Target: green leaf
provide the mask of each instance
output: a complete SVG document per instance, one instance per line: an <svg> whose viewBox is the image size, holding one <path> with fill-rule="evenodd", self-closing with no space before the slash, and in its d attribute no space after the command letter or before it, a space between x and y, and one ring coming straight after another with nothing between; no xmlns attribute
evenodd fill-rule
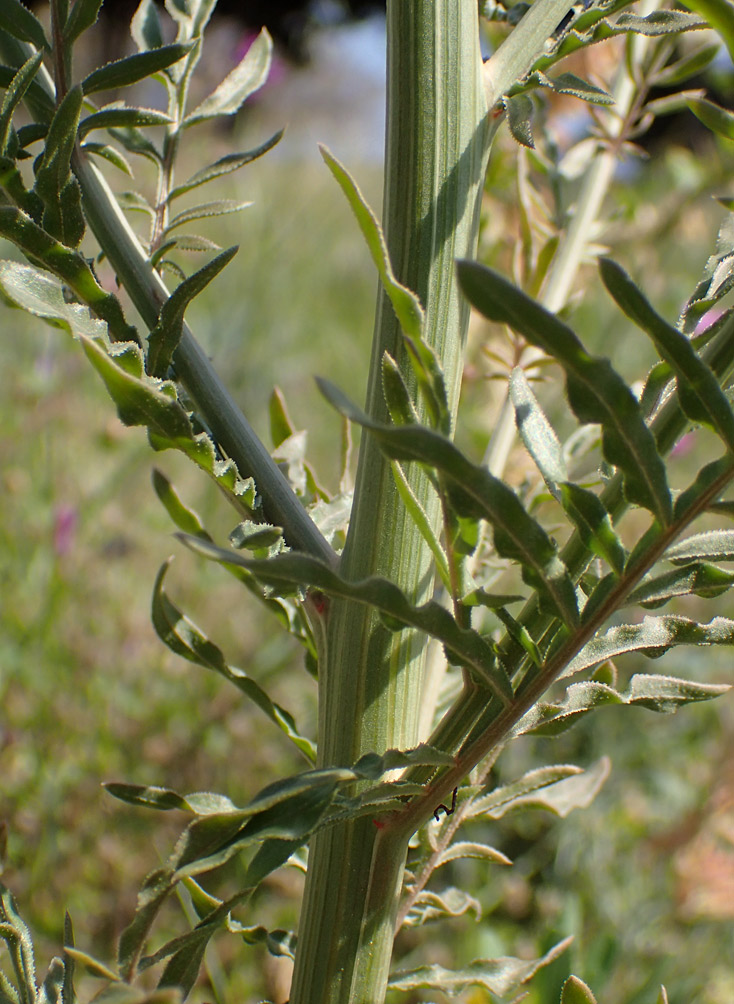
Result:
<svg viewBox="0 0 734 1004"><path fill-rule="evenodd" d="M703 98L690 98L686 103L693 113L707 128L729 140L734 140L734 114L711 101Z"/></svg>
<svg viewBox="0 0 734 1004"><path fill-rule="evenodd" d="M268 717L294 744L309 761L313 762L315 758L315 746L309 739L300 733L292 715L278 704L273 702L259 684L241 669L229 665L220 649L209 640L170 600L163 587L163 581L171 561L161 567L155 582L152 604L152 615L153 625L159 637L172 651L190 661L216 672L232 683Z"/></svg>
<svg viewBox="0 0 734 1004"><path fill-rule="evenodd" d="M715 617L707 624L701 624L684 617L668 615L657 617L645 617L641 623L620 625L610 628L607 632L592 639L568 665L563 675L567 676L629 652L640 651L647 655L657 657L665 653L669 648L684 644L701 645L734 645L734 621L723 617ZM704 696L695 699L706 699L723 691L715 689L703 692ZM693 693L698 685L690 684Z"/></svg>
<svg viewBox="0 0 734 1004"><path fill-rule="evenodd" d="M11 82L7 89L0 111L0 153L4 154L7 150L7 143L11 127L14 112L34 79L42 62L42 52L39 51L30 57L18 70L13 77Z"/></svg>
<svg viewBox="0 0 734 1004"><path fill-rule="evenodd" d="M154 467L152 475L153 485L156 494L176 526L185 533L200 536L206 539L211 539L204 528L198 515L184 504L173 485L163 472Z"/></svg>
<svg viewBox="0 0 734 1004"><path fill-rule="evenodd" d="M224 796L207 792L184 796L170 789L157 786L146 786L115 782L107 782L102 785L111 796L129 804L161 811L176 810L190 812L198 816L239 811L229 799Z"/></svg>
<svg viewBox="0 0 734 1004"><path fill-rule="evenodd" d="M508 324L534 345L555 358L565 370L569 403L582 423L600 423L602 427L602 447L609 462L621 468L628 498L652 511L664 526L670 522L672 506L663 462L657 451L652 433L646 425L635 397L608 360L590 356L571 329L498 273L479 264L466 261L459 263L459 278L463 291L473 305L490 320Z"/></svg>
<svg viewBox="0 0 734 1004"><path fill-rule="evenodd" d="M482 912L481 905L477 899L463 890L453 887L448 887L439 894L431 891L424 890L419 894L404 921L404 927L417 927L433 921L459 917L473 912L476 921L481 920Z"/></svg>
<svg viewBox="0 0 734 1004"><path fill-rule="evenodd" d="M451 433L452 419L447 397L444 378L436 353L423 339L415 339L405 333L404 339L409 360L418 385L418 390L426 408L430 424L448 437Z"/></svg>
<svg viewBox="0 0 734 1004"><path fill-rule="evenodd" d="M221 253L192 275L183 281L171 294L161 307L157 323L149 336L149 345L146 363L147 369L151 375L162 377L168 370L173 355L182 336L184 314L189 304L219 273L232 259L237 252L239 246L233 246Z"/></svg>
<svg viewBox="0 0 734 1004"><path fill-rule="evenodd" d="M101 376L110 395L115 403L120 420L126 425L144 425L155 434L172 439L186 437L191 438L193 434L187 414L179 404L173 384L142 375L138 376L126 370L113 353L117 351L113 343L108 352L98 342L82 336L82 344L87 357Z"/></svg>
<svg viewBox="0 0 734 1004"><path fill-rule="evenodd" d="M346 196L367 244L370 254L377 269L384 290L390 300L403 332L417 341L421 339L424 320L424 311L417 296L398 281L394 274L382 229L375 215L367 203L355 182L344 166L329 152L322 144L319 148L325 162Z"/></svg>
<svg viewBox="0 0 734 1004"><path fill-rule="evenodd" d="M395 425L418 424L420 420L400 370L395 360L386 350L383 355L381 368L383 393L390 417Z"/></svg>
<svg viewBox="0 0 734 1004"><path fill-rule="evenodd" d="M734 582L734 572L730 573L704 562L695 562L662 574L652 573L644 578L641 583L628 597L627 604L640 604L650 608L663 605L675 596L694 595L709 598L718 596L727 591Z"/></svg>
<svg viewBox="0 0 734 1004"><path fill-rule="evenodd" d="M567 730L589 712L599 707L619 705L640 706L659 713L670 714L686 704L716 698L731 689L724 685L702 684L654 674L636 674L631 678L627 691L619 692L609 685L598 681L589 681L569 685L562 703L539 703L519 723L517 734L536 734L546 736L555 736Z"/></svg>
<svg viewBox="0 0 734 1004"><path fill-rule="evenodd" d="M149 874L144 881L138 896L136 912L130 924L123 931L118 942L118 966L123 980L130 980L136 975L139 959L153 923L162 906L175 884L170 868L159 868Z"/></svg>
<svg viewBox="0 0 734 1004"><path fill-rule="evenodd" d="M159 988L175 987L179 989L183 999L187 997L197 980L207 946L216 929L212 924L202 929L196 929L197 936L194 943L189 942L181 947L170 959L161 975L158 984Z"/></svg>
<svg viewBox="0 0 734 1004"><path fill-rule="evenodd" d="M660 992L657 1002L657 1004L669 1004L667 992L665 986L661 985Z"/></svg>
<svg viewBox="0 0 734 1004"><path fill-rule="evenodd" d="M730 456L726 455L717 460L707 464L699 471L693 483L686 489L680 493L675 502L674 514L675 520L689 521L692 514L700 512L701 503L704 498L709 497L718 490L719 494L727 486L734 474L734 465ZM720 500L712 499L710 505L712 509Z"/></svg>
<svg viewBox="0 0 734 1004"><path fill-rule="evenodd" d="M500 819L509 812L524 808L539 808L553 813L563 818L574 809L588 806L609 775L610 765L607 758L603 758L585 772L573 765L561 765L536 769L529 772L517 781L496 789L483 796L474 799L467 814L471 818L482 815L494 819Z"/></svg>
<svg viewBox="0 0 734 1004"><path fill-rule="evenodd" d="M21 1004L20 996L15 988L0 969L0 1004Z"/></svg>
<svg viewBox="0 0 734 1004"><path fill-rule="evenodd" d="M560 94L571 95L590 103L601 105L612 105L615 101L614 97L603 89L585 80L570 72L563 72L550 79L550 83L554 91Z"/></svg>
<svg viewBox="0 0 734 1004"><path fill-rule="evenodd" d="M390 466L399 495L410 516L433 555L437 570L445 587L451 592L451 579L446 554L420 501L413 491L399 463L392 461Z"/></svg>
<svg viewBox="0 0 734 1004"><path fill-rule="evenodd" d="M562 989L560 1004L597 1004L596 999L587 984L572 974L565 982Z"/></svg>
<svg viewBox="0 0 734 1004"><path fill-rule="evenodd" d="M495 864L511 866L512 862L506 855L489 845L467 841L457 841L441 852L436 863L436 868L455 860L466 858L485 860Z"/></svg>
<svg viewBox="0 0 734 1004"><path fill-rule="evenodd" d="M143 52L139 52L115 61L108 63L92 72L83 79L81 85L85 95L106 90L114 90L135 84L172 65L188 54L194 43L174 43Z"/></svg>
<svg viewBox="0 0 734 1004"><path fill-rule="evenodd" d="M538 591L542 604L569 624L575 623L578 617L575 590L566 570L557 555L556 547L539 524L530 517L515 494L505 483L491 475L486 468L474 465L448 440L431 430L421 426L384 427L370 419L329 382L316 378L322 392L337 410L370 430L377 438L384 452L393 460L412 460L421 462L440 471L451 504L458 515L485 519L493 525L495 546L499 555L521 562L524 580Z"/></svg>
<svg viewBox="0 0 734 1004"><path fill-rule="evenodd" d="M169 449L179 450L187 455L193 462L214 479L219 487L227 494L235 497L240 509L245 508L253 512L257 507L257 492L252 478L242 479L232 459L220 460L213 441L208 434L202 433L192 438L190 436L173 438L160 435L149 429L149 438L154 449L158 451Z"/></svg>
<svg viewBox="0 0 734 1004"><path fill-rule="evenodd" d="M698 17L687 12L675 10L656 10L643 18L629 13L623 13L616 22L616 28L651 37L669 34L677 34L684 31L695 30L705 27L705 23ZM689 5L695 8L695 2ZM703 0L696 0L697 4Z"/></svg>
<svg viewBox="0 0 734 1004"><path fill-rule="evenodd" d="M63 29L63 40L66 45L70 45L74 42L89 28L96 22L103 0L75 0Z"/></svg>
<svg viewBox="0 0 734 1004"><path fill-rule="evenodd" d="M61 959L57 958L53 958L50 963L47 973L39 990L37 1000L37 1004L63 1004L63 990L64 984L65 966Z"/></svg>
<svg viewBox="0 0 734 1004"><path fill-rule="evenodd" d="M78 131L78 139L82 139L90 132L95 129L123 128L127 129L156 126L169 126L172 120L167 114L153 109L127 107L115 104L94 113L81 120ZM126 144L126 149L131 150L130 145ZM134 152L143 152L143 150L138 150Z"/></svg>
<svg viewBox="0 0 734 1004"><path fill-rule="evenodd" d="M178 185L172 189L168 196L169 204L175 199L197 187L237 170L259 158L275 146L281 139L285 132L281 129L261 145L249 151L242 153L227 154L210 165L198 171L182 184Z"/></svg>
<svg viewBox="0 0 734 1004"><path fill-rule="evenodd" d="M679 403L683 411L692 421L702 423L716 431L730 450L734 451L734 415L716 377L695 351L688 338L658 315L624 270L610 259L600 258L600 270L605 286L622 310L649 335L661 356L670 365L676 376Z"/></svg>
<svg viewBox="0 0 734 1004"><path fill-rule="evenodd" d="M62 998L65 1004L76 1004L77 997L74 985L74 975L75 969L74 960L67 953L67 949L74 947L74 932L71 917L67 910L64 919L64 978L62 990Z"/></svg>
<svg viewBox="0 0 734 1004"><path fill-rule="evenodd" d="M81 89L78 85L68 92L58 107L49 127L43 154L37 167L34 190L44 203L42 222L44 229L52 236L68 246L75 247L80 243L85 227L80 200L64 201L63 192L78 191L78 184L71 176L70 160L74 149L75 137L83 100Z"/></svg>
<svg viewBox="0 0 734 1004"><path fill-rule="evenodd" d="M223 199L204 204L182 211L174 216L169 223L165 231L166 236L175 228L194 220L230 214L240 211L251 206L252 202Z"/></svg>
<svg viewBox="0 0 734 1004"><path fill-rule="evenodd" d="M273 446L275 449L296 433L296 429L289 415L284 396L280 388L276 386L272 391L269 402L270 433Z"/></svg>
<svg viewBox="0 0 734 1004"><path fill-rule="evenodd" d="M707 561L734 561L734 530L715 530L692 535L667 549L664 558L676 564L684 564L690 561L701 559Z"/></svg>
<svg viewBox="0 0 734 1004"><path fill-rule="evenodd" d="M107 332L104 323L90 315L86 307L77 303L67 301L64 297L62 284L48 273L17 262L3 261L0 265L0 293L7 304L26 311L41 318L52 326L65 330L74 337L84 334L94 338L103 338Z"/></svg>
<svg viewBox="0 0 734 1004"><path fill-rule="evenodd" d="M277 957L295 958L296 942L296 936L293 932L280 929L270 930L260 925L248 927L238 927L235 933L239 934L247 945L263 944L272 956Z"/></svg>
<svg viewBox="0 0 734 1004"><path fill-rule="evenodd" d="M532 132L532 123L534 108L532 100L525 94L519 94L514 96L506 97L504 102L507 113L508 125L513 138L521 145L533 149L534 143Z"/></svg>
<svg viewBox="0 0 734 1004"><path fill-rule="evenodd" d="M93 154L106 160L130 177L133 177L133 171L127 159L115 148L107 144L103 144L91 141L88 141L81 146L85 154Z"/></svg>
<svg viewBox="0 0 734 1004"><path fill-rule="evenodd" d="M525 446L533 459L549 490L560 501L559 483L566 481L568 476L560 442L531 389L524 372L519 366L514 368L510 377L509 390L515 414L518 431Z"/></svg>
<svg viewBox="0 0 734 1004"><path fill-rule="evenodd" d="M568 938L554 946L543 958L532 960L522 960L511 957L476 960L462 969L450 970L440 965L423 966L416 969L392 973L387 986L392 990L411 991L420 989L441 990L452 998L473 986L481 986L494 996L503 997L515 992L540 969L554 961L570 944L572 939Z"/></svg>
<svg viewBox="0 0 734 1004"><path fill-rule="evenodd" d="M36 992L36 972L33 946L30 931L18 912L14 897L4 884L0 883L0 939L5 941L9 953L11 957L21 1004L35 1004Z"/></svg>
<svg viewBox="0 0 734 1004"><path fill-rule="evenodd" d="M66 947L65 952L74 962L82 965L90 975L94 977L111 981L119 981L120 977L115 971L89 954L76 948L70 947Z"/></svg>
<svg viewBox="0 0 734 1004"><path fill-rule="evenodd" d="M731 4L728 0L691 0L685 4L706 20L711 27L718 32L728 51L730 58L734 61L734 13Z"/></svg>
<svg viewBox="0 0 734 1004"><path fill-rule="evenodd" d="M565 779L582 773L581 768L568 764L564 764L533 769L517 780L491 790L485 794L474 797L465 813L465 818L473 818L480 815L499 813L498 818L503 814L504 807L512 805L518 798L523 798Z"/></svg>
<svg viewBox="0 0 734 1004"><path fill-rule="evenodd" d="M505 704L512 699L512 690L504 672L497 664L491 647L477 632L460 628L448 611L432 600L415 608L396 585L385 579L373 577L355 583L342 579L324 563L305 554L291 553L280 555L266 561L243 558L240 554L215 547L196 538L179 536L183 542L193 550L212 560L225 564L238 565L250 571L261 581L267 583L285 583L313 587L329 595L339 596L372 606L405 625L419 629L443 642L447 649L462 663L475 670L479 680L487 684Z"/></svg>
<svg viewBox="0 0 734 1004"><path fill-rule="evenodd" d="M566 482L560 486L561 499L564 509L575 525L583 543L599 557L606 561L617 575L622 575L627 558L627 552L612 526L608 512L600 499L592 492L570 482Z"/></svg>
<svg viewBox="0 0 734 1004"><path fill-rule="evenodd" d="M655 86L670 88L679 86L691 78L700 74L713 62L720 50L719 43L702 46L689 52L684 52L682 56L666 66L655 74Z"/></svg>
<svg viewBox="0 0 734 1004"><path fill-rule="evenodd" d="M12 36L23 42L29 42L34 45L36 49L50 51L50 47L41 24L34 14L18 0L2 0L0 7L0 28L6 31Z"/></svg>
<svg viewBox="0 0 734 1004"><path fill-rule="evenodd" d="M186 116L183 125L188 127L196 123L217 117L236 113L249 96L258 90L265 82L269 72L272 54L272 40L267 31L263 29L251 45L243 58L211 95Z"/></svg>
<svg viewBox="0 0 734 1004"><path fill-rule="evenodd" d="M154 0L141 0L137 9L132 19L130 28L132 37L140 51L154 49L163 45L163 39L158 9Z"/></svg>

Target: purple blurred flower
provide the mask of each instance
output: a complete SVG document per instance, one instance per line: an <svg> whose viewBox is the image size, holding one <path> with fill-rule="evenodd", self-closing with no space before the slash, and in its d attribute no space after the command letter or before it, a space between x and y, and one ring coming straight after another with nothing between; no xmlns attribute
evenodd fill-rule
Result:
<svg viewBox="0 0 734 1004"><path fill-rule="evenodd" d="M72 505L62 503L57 506L54 513L54 550L57 556L62 556L69 553L73 545L78 521L78 510Z"/></svg>

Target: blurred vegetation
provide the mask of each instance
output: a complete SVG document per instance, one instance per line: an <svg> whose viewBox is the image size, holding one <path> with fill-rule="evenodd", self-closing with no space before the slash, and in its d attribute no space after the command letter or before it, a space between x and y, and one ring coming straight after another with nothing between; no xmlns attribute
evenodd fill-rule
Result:
<svg viewBox="0 0 734 1004"><path fill-rule="evenodd" d="M169 848L175 826L113 801L99 787L104 779L168 785L184 792L212 788L244 802L271 777L300 768L280 734L216 678L179 661L160 645L149 622L149 592L161 561L178 550L168 588L229 656L286 702L311 734L316 726L313 683L300 665L302 657L237 584L173 545L168 518L149 489L152 463L164 469L185 498L221 536L231 529L232 516L177 456L152 456L141 433L120 427L104 390L76 347L17 312L3 312L6 346L0 380L0 816L9 827L8 875L44 958L59 950L65 908L73 914L78 944L103 957L132 912L137 885ZM724 700L663 719L641 711L606 709L559 739L518 741L495 770L507 779L539 763L612 759L613 774L593 806L562 821L532 811L495 822L485 837L515 861L513 869L465 861L452 867L485 908L481 925L466 917L401 934L397 951L456 965L475 957L543 951L567 933L577 936L572 950L538 976L527 999L534 1004L556 1002L563 979L571 970L605 992L605 1004L653 1002L662 981L672 1003L729 1004L734 997L734 765L732 701ZM325 169L272 155L215 194L254 200L246 215L210 224L211 236L223 245L240 243L239 259L194 304L189 317L259 433L267 440L267 401L274 383L281 385L297 427L309 427L311 459L327 484L338 477L339 423L314 390L311 373L324 373L357 400L364 392L375 280L348 210ZM706 194L720 193L732 165L731 151L709 140L696 153L675 146L619 177L613 198L619 208L603 238L632 272L644 276L649 295L667 317L675 317L709 254L723 211ZM591 272L581 280L588 294L573 319L592 350L609 352L625 376L643 371L649 344L611 309ZM508 262L517 230L512 163L518 150L508 141L493 154L484 236L485 256ZM463 435L482 448L501 396L497 365L485 352L485 333L477 324L468 356ZM241 966L238 945L223 941L215 945L229 980L227 999L277 993L278 968L258 946ZM712 682L729 682L728 659L720 650L677 650L656 670ZM290 871L269 881L279 895L258 899L259 923L292 927L299 879ZM555 422L564 405L551 370L542 396ZM373 165L349 164L370 196L380 185ZM248 136L280 126L249 116L238 125ZM234 137L220 133L210 137L225 153ZM465 994L466 1004L482 1004L486 994ZM440 881L455 883L446 867Z"/></svg>

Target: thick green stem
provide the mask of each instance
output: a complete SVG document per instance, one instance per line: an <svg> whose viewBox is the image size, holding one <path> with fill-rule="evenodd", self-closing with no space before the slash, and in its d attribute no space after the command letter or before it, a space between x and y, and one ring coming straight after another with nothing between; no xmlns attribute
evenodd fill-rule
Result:
<svg viewBox="0 0 734 1004"><path fill-rule="evenodd" d="M440 357L452 411L457 403L469 309L460 300L455 277L454 259L474 253L488 144L488 129L481 77L476 3L472 0L392 0L388 4L388 114L384 215L387 242L396 276L418 294L426 310L425 338ZM291 1001L295 1004L379 1004L385 993L406 845L405 838L383 835L369 818L337 827L318 836L312 846ZM351 763L366 751L412 746L417 743L426 643L416 632L390 633L375 615L350 603L334 603L330 609L326 665L320 679L320 763ZM433 583L431 554L400 502L388 463L368 433L361 449L352 522L340 570L354 581L374 573L392 578L418 602L430 594ZM367 399L367 412L381 420L388 420L381 384L381 361L386 350L397 360L408 379L401 333L388 298L379 296ZM441 521L438 500L424 477L417 470L410 473L412 487L437 529Z"/></svg>

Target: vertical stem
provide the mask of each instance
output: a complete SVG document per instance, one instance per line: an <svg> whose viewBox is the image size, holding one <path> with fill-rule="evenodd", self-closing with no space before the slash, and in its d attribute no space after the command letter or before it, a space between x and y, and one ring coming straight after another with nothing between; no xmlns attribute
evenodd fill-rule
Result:
<svg viewBox="0 0 734 1004"><path fill-rule="evenodd" d="M456 412L469 308L460 301L453 262L474 252L488 145L488 130L478 45L477 3L472 0L388 0L388 101L384 215L387 242L396 276L419 295L427 313L424 336L442 361L451 409ZM379 831L371 819L361 819L318 834L312 845L291 1000L294 1004L378 1004L384 997L406 850L405 837ZM320 677L320 763L351 764L364 752L417 744L426 642L417 632L390 633L372 612L345 602L333 602L329 615L326 663ZM369 433L363 437L351 525L341 565L342 574L354 580L375 574L391 578L417 602L427 597L432 589L431 553L401 504L387 463ZM379 295L366 408L373 417L389 421L381 385L381 361L385 350L396 358L407 376L401 332L388 299ZM409 471L410 484L438 529L441 509L435 493L419 470Z"/></svg>

